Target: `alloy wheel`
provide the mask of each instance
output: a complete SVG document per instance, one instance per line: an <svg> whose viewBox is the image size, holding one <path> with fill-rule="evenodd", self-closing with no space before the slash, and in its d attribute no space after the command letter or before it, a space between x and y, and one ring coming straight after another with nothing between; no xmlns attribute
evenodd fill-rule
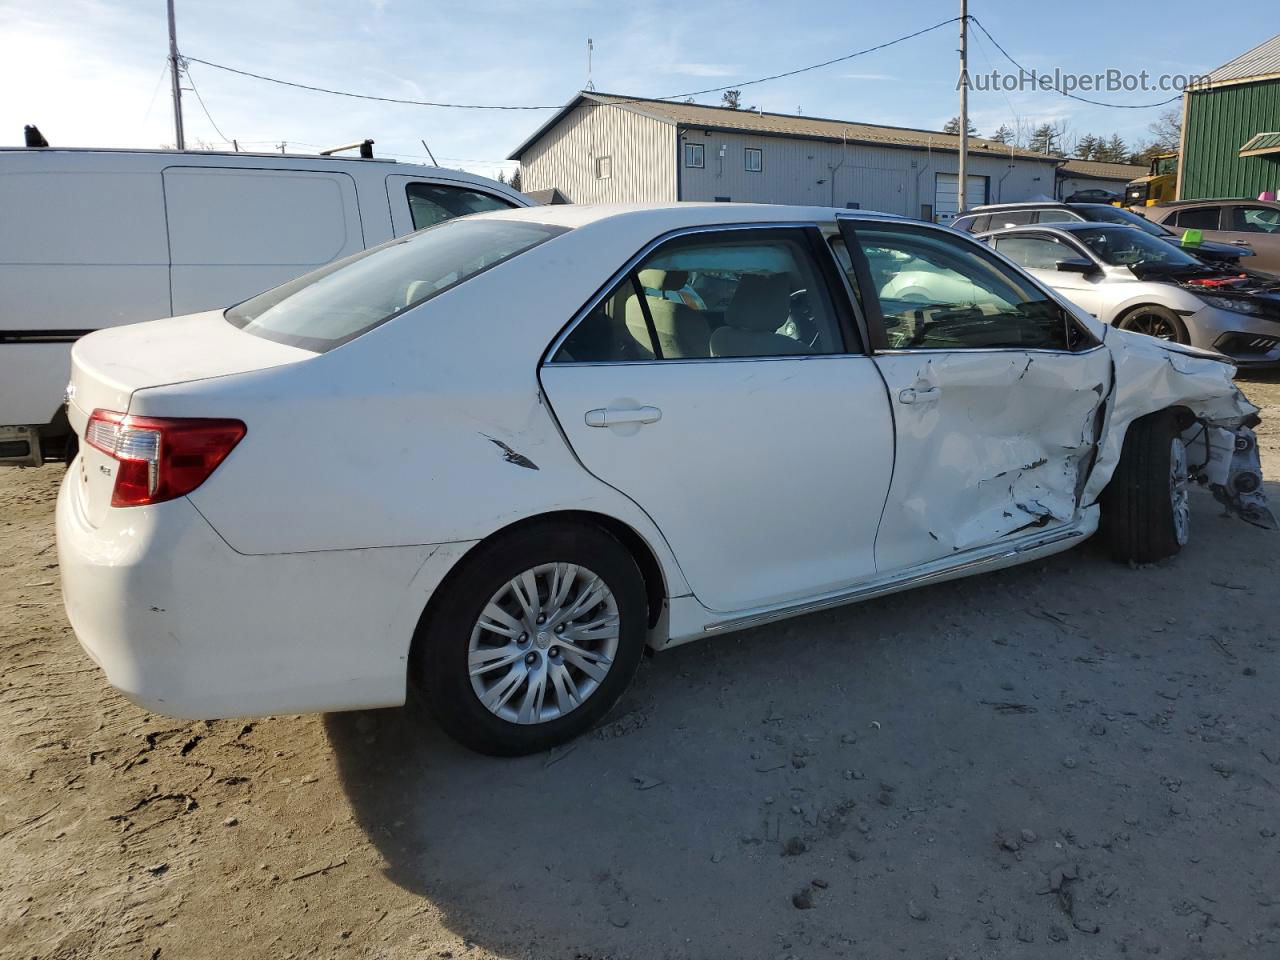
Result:
<svg viewBox="0 0 1280 960"><path fill-rule="evenodd" d="M567 563L546 563L524 571L499 588L486 604L472 630L468 650L468 666L473 693L490 712L507 721L519 724L546 723L569 714L595 693L613 665L619 642L619 617L616 599L604 580L584 566Z"/></svg>
<svg viewBox="0 0 1280 960"><path fill-rule="evenodd" d="M1178 332L1168 318L1159 314L1146 312L1139 312L1131 317L1124 326L1129 330L1167 341L1175 342L1179 340Z"/></svg>

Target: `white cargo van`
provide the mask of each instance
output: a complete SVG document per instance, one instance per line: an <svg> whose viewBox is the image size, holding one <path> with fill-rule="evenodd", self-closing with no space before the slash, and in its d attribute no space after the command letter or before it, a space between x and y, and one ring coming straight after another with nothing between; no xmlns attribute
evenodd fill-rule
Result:
<svg viewBox="0 0 1280 960"><path fill-rule="evenodd" d="M34 465L65 457L73 440L63 412L71 343L91 330L231 305L334 260L451 217L498 208L531 205L529 198L495 181L457 171L372 159L267 154L45 148L0 150L0 464Z"/></svg>

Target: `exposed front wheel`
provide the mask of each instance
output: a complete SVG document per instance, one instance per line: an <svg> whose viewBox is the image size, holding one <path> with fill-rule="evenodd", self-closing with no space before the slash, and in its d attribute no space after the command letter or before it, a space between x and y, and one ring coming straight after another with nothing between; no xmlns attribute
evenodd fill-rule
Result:
<svg viewBox="0 0 1280 960"><path fill-rule="evenodd" d="M1190 533L1190 476L1185 445L1179 434L1174 414L1168 410L1137 419L1129 427L1116 470L1101 499L1103 533L1113 558L1121 562L1151 563L1174 555L1188 542Z"/></svg>
<svg viewBox="0 0 1280 960"><path fill-rule="evenodd" d="M1187 345L1191 342L1184 322L1175 312L1164 307L1152 304L1139 306L1123 316L1116 325L1123 329L1151 336L1162 340Z"/></svg>
<svg viewBox="0 0 1280 960"><path fill-rule="evenodd" d="M645 640L647 605L642 576L626 549L603 530L584 524L538 524L480 546L446 584L415 639L415 672L433 711L448 734L475 750L492 755L518 755L544 750L575 737L595 724L620 697L636 671Z"/></svg>

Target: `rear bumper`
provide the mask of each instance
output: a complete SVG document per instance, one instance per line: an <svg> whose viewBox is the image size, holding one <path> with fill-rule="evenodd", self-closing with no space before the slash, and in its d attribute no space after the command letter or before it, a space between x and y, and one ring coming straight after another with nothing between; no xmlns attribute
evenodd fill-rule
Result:
<svg viewBox="0 0 1280 960"><path fill-rule="evenodd" d="M86 519L74 465L61 486L57 507L57 542L64 601L71 625L86 652L104 670L110 683L136 704L159 714L197 719L396 706L404 701L409 646L413 628L433 589L469 544L250 556L233 552L186 498L142 508L110 509L102 526L95 528Z"/></svg>

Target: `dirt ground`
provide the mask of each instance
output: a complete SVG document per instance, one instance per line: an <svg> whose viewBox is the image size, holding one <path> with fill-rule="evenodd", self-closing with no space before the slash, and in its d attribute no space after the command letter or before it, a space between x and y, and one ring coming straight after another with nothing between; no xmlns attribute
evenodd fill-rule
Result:
<svg viewBox="0 0 1280 960"><path fill-rule="evenodd" d="M1193 542L1176 561L1139 571L1113 565L1088 545L1049 560L680 648L646 660L635 686L603 729L554 754L501 762L456 748L417 709L187 724L146 714L114 693L76 644L60 606L51 512L61 469L0 472L0 956L7 958L568 958L1108 958L1280 957L1280 687L1280 537L1222 517L1209 496L1196 496ZM1242 384L1264 411L1264 458L1270 476L1280 478L1280 379Z"/></svg>

